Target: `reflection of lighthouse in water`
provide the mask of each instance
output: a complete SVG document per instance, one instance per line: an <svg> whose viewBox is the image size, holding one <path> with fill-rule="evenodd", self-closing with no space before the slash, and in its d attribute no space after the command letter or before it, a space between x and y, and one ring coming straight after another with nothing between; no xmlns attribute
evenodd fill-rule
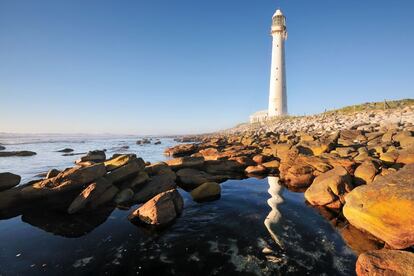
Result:
<svg viewBox="0 0 414 276"><path fill-rule="evenodd" d="M264 222L265 225L275 242L282 248L284 247L282 240L278 237L278 233L282 233L283 229L280 221L282 216L278 209L277 210L278 205L284 202L284 200L281 195L284 188L279 184L279 177L273 177L269 176L268 179L269 187L268 191L271 196L267 202L272 209L266 218Z"/></svg>

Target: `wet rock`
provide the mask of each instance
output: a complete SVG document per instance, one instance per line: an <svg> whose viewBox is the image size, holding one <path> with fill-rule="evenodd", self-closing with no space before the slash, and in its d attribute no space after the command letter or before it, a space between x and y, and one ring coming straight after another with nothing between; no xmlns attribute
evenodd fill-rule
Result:
<svg viewBox="0 0 414 276"><path fill-rule="evenodd" d="M85 208L88 204L95 201L94 205L97 206L96 202L112 185L111 183L104 178L99 178L97 181L91 184L82 191L73 201L70 205L67 210L68 214L73 214L78 212Z"/></svg>
<svg viewBox="0 0 414 276"><path fill-rule="evenodd" d="M245 168L244 166L237 162L232 160L207 160L209 161L205 161L203 168L204 171L211 174L216 174L221 175L219 174L225 175L231 173L243 173Z"/></svg>
<svg viewBox="0 0 414 276"><path fill-rule="evenodd" d="M36 155L36 152L30 151L1 151L0 153L0 157L9 157L13 156L24 157Z"/></svg>
<svg viewBox="0 0 414 276"><path fill-rule="evenodd" d="M214 200L220 198L221 190L221 188L219 184L215 182L207 182L202 184L193 190L190 193L194 201L200 202Z"/></svg>
<svg viewBox="0 0 414 276"><path fill-rule="evenodd" d="M4 150L6 149L7 148L1 145L0 146L0 151L3 150Z"/></svg>
<svg viewBox="0 0 414 276"><path fill-rule="evenodd" d="M155 175L164 174L165 172L169 173L172 171L170 167L164 162L159 162L145 166L145 172L150 175Z"/></svg>
<svg viewBox="0 0 414 276"><path fill-rule="evenodd" d="M112 202L114 198L118 193L119 192L119 188L114 185L110 185L101 195L95 198L90 202L90 206L92 209L96 209L96 208L101 206Z"/></svg>
<svg viewBox="0 0 414 276"><path fill-rule="evenodd" d="M134 196L134 192L132 189L128 188L122 190L115 196L114 201L115 203L119 204L128 202L132 200Z"/></svg>
<svg viewBox="0 0 414 276"><path fill-rule="evenodd" d="M396 163L401 164L405 164L405 165L409 164L413 164L414 162L414 149L409 150L399 151L398 158L397 156Z"/></svg>
<svg viewBox="0 0 414 276"><path fill-rule="evenodd" d="M150 180L150 178L148 174L144 171L140 171L136 177L132 180L122 184L120 187L121 187L121 189L129 188L134 189L138 189L144 185L144 184Z"/></svg>
<svg viewBox="0 0 414 276"><path fill-rule="evenodd" d="M65 153L69 153L75 151L73 149L69 148L65 148L57 151L58 152Z"/></svg>
<svg viewBox="0 0 414 276"><path fill-rule="evenodd" d="M135 177L139 172L144 170L145 166L145 165L144 161L140 158L139 159L135 159L128 163L112 171L105 176L106 179L110 182L115 184Z"/></svg>
<svg viewBox="0 0 414 276"><path fill-rule="evenodd" d="M305 195L306 200L313 205L327 205L339 199L339 197L350 191L352 189L351 178L347 171L342 167L337 167L316 177L311 186L306 190Z"/></svg>
<svg viewBox="0 0 414 276"><path fill-rule="evenodd" d="M154 145L160 145L161 143L161 141L158 141L154 142Z"/></svg>
<svg viewBox="0 0 414 276"><path fill-rule="evenodd" d="M135 193L133 201L138 203L142 203L145 202L153 197L158 194L176 188L175 177L175 173L173 178L171 174L160 174L162 175L157 175L153 176L149 182L148 182L140 189Z"/></svg>
<svg viewBox="0 0 414 276"><path fill-rule="evenodd" d="M280 162L277 160L273 160L262 164L266 169L273 173L277 171L280 165Z"/></svg>
<svg viewBox="0 0 414 276"><path fill-rule="evenodd" d="M103 162L106 160L106 155L104 151L100 150L95 150L93 151L89 151L86 156L81 157L80 159L75 161L76 164L86 162L92 162L96 163Z"/></svg>
<svg viewBox="0 0 414 276"><path fill-rule="evenodd" d="M267 168L265 166L261 165L256 165L258 166L248 166L245 170L246 173L249 174L265 174L267 172Z"/></svg>
<svg viewBox="0 0 414 276"><path fill-rule="evenodd" d="M195 157L185 156L187 157L182 157L169 160L165 162L168 166L174 170L178 170L183 168L200 167L204 164L204 158L202 157Z"/></svg>
<svg viewBox="0 0 414 276"><path fill-rule="evenodd" d="M151 140L147 138L143 138L145 139L137 140L136 144L138 145L149 144L151 143Z"/></svg>
<svg viewBox="0 0 414 276"><path fill-rule="evenodd" d="M176 189L172 189L161 193L150 199L150 200L130 214L129 220L133 222L140 222L146 224L158 226L163 226L167 225L173 221L177 217L181 214L184 204L183 200L181 196Z"/></svg>
<svg viewBox="0 0 414 276"><path fill-rule="evenodd" d="M354 173L355 179L356 184L360 185L365 184L371 184L375 177L378 172L378 165L372 161L368 160L363 162L360 166L358 166Z"/></svg>
<svg viewBox="0 0 414 276"><path fill-rule="evenodd" d="M413 275L414 267L414 253L404 251L394 250L385 250L379 250L371 251L361 254L358 258L356 266L356 272L358 276L385 275L393 275L398 276Z"/></svg>
<svg viewBox="0 0 414 276"><path fill-rule="evenodd" d="M136 161L138 159L137 158L135 154L124 154L111 158L111 159L104 162L106 168L108 172L112 171L121 167L131 162L135 161L135 162L143 163L143 159Z"/></svg>
<svg viewBox="0 0 414 276"><path fill-rule="evenodd" d="M370 185L365 185L357 187L345 197L346 203L343 209L344 215L353 226L366 231L389 244L392 248L401 249L414 245L414 218L412 215L414 211L414 164L410 164L395 173L383 176L377 179Z"/></svg>
<svg viewBox="0 0 414 276"><path fill-rule="evenodd" d="M373 236L368 233L362 231L349 224L348 224L343 227L339 228L339 232L346 243L352 250L354 252L358 255L365 252L373 250L377 250L383 248L384 244L377 239Z"/></svg>
<svg viewBox="0 0 414 276"><path fill-rule="evenodd" d="M194 153L198 150L198 148L196 144L181 144L171 148L167 148L164 152L166 155L174 157L180 157L190 155Z"/></svg>
<svg viewBox="0 0 414 276"><path fill-rule="evenodd" d="M56 169L51 169L51 171L50 169L46 175L46 178L49 179L55 177L60 173L61 173L61 171Z"/></svg>
<svg viewBox="0 0 414 276"><path fill-rule="evenodd" d="M8 172L3 172L5 173L0 173L0 191L3 191L11 188L16 186L20 183L21 179L22 178L18 175Z"/></svg>
<svg viewBox="0 0 414 276"><path fill-rule="evenodd" d="M185 190L190 190L190 191L196 188L202 184L208 182L220 182L227 179L227 177L226 176L216 175L212 175L200 170L193 169L189 168L185 168L178 171L177 172L178 183L180 187L181 187Z"/></svg>

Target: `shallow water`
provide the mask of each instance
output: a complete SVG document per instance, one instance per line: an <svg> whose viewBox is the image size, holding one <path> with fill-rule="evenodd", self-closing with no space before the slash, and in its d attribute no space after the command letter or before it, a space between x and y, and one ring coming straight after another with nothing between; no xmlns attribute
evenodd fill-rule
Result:
<svg viewBox="0 0 414 276"><path fill-rule="evenodd" d="M270 177L265 179L230 180L221 184L223 194L219 200L201 204L193 202L189 194L181 190L185 203L183 214L168 228L159 232L131 224L126 218L131 210L105 209L93 214L76 217L53 213L47 210L30 213L7 220L0 221L0 275L88 275L92 274L159 275L171 274L182 275L214 275L218 274L265 275L353 275L356 258L331 224L306 204L302 193L294 193L279 185L277 178ZM144 145L136 149L132 144L130 149L147 160L163 160L162 151L172 140L162 139L163 144L157 149L152 145L144 152ZM111 148L121 143L118 139L93 141L95 146L87 148L89 141L84 141L85 147L73 148L77 151L90 149ZM45 171L43 167L31 157L26 157L25 164L20 173L30 180L31 170ZM58 153L48 165L70 166L75 157L70 160L62 159ZM10 170L19 164L18 159L7 163L4 158L0 164L0 170ZM37 146L31 145L46 163L49 148L44 146L43 155ZM52 147L58 149L72 146L66 142ZM135 138L121 140L135 143Z"/></svg>

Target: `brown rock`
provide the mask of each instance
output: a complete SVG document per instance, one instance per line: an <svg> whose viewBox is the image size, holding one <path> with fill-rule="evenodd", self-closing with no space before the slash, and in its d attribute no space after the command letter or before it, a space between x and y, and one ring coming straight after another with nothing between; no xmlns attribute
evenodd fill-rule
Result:
<svg viewBox="0 0 414 276"><path fill-rule="evenodd" d="M333 169L316 177L311 186L306 190L305 195L306 200L313 205L327 205L339 199L339 197L352 189L351 178L347 171L342 167L337 167Z"/></svg>
<svg viewBox="0 0 414 276"><path fill-rule="evenodd" d="M139 221L143 223L152 225L161 226L166 225L173 221L175 218L181 214L184 204L181 196L176 189L172 189L161 193L157 195L151 199L139 208L134 211L129 217L132 222Z"/></svg>
<svg viewBox="0 0 414 276"><path fill-rule="evenodd" d="M248 166L245 170L246 173L249 174L265 174L267 172L267 168L262 165L258 165L256 166Z"/></svg>
<svg viewBox="0 0 414 276"><path fill-rule="evenodd" d="M366 231L389 244L392 248L401 249L414 245L414 207L414 164L410 164L395 173L383 176L374 181L371 185L365 185L357 187L345 197L346 201L343 210L344 215L353 226Z"/></svg>
<svg viewBox="0 0 414 276"><path fill-rule="evenodd" d="M339 229L339 232L346 243L356 254L360 254L369 251L373 250L377 250L383 248L384 244L377 239L373 236L368 233L362 231L349 224Z"/></svg>
<svg viewBox="0 0 414 276"><path fill-rule="evenodd" d="M131 162L116 169L107 174L105 177L108 181L115 184L135 177L140 172L144 170L145 166L145 165L144 161L140 158L131 161Z"/></svg>
<svg viewBox="0 0 414 276"><path fill-rule="evenodd" d="M137 158L135 154L123 154L110 159L104 162L106 168L108 172L112 171L121 167L131 162L136 160Z"/></svg>
<svg viewBox="0 0 414 276"><path fill-rule="evenodd" d="M185 168L178 171L177 170L177 175L179 186L188 191L188 190L192 190L196 188L202 184L208 182L220 182L227 179L228 177L220 175L212 175L207 173L203 171L198 170L189 168Z"/></svg>
<svg viewBox="0 0 414 276"><path fill-rule="evenodd" d="M157 175L153 176L149 182L148 182L140 189L135 193L133 201L138 203L142 203L145 202L153 197L158 194L176 188L175 178L175 174L174 173L174 177L170 174L160 174L162 175Z"/></svg>
<svg viewBox="0 0 414 276"><path fill-rule="evenodd" d="M392 250L374 250L376 251L371 251L361 254L358 258L356 266L356 272L358 276L382 276L380 275L389 276L402 276L413 275L414 269L414 253L404 251Z"/></svg>
<svg viewBox="0 0 414 276"><path fill-rule="evenodd" d="M363 184L371 184L375 177L378 172L378 165L372 161L368 160L364 162L359 166L358 166L354 173L356 184L362 185Z"/></svg>
<svg viewBox="0 0 414 276"><path fill-rule="evenodd" d="M182 157L169 160L165 162L168 166L174 170L178 170L184 168L199 167L203 165L204 163L204 158L202 157L195 157L185 156L187 157Z"/></svg>
<svg viewBox="0 0 414 276"><path fill-rule="evenodd" d="M166 149L164 152L165 154L169 156L178 157L190 155L194 153L198 150L198 146L195 144L181 144L174 147Z"/></svg>
<svg viewBox="0 0 414 276"><path fill-rule="evenodd" d="M194 201L201 202L205 201L214 200L220 197L221 189L220 185L218 183L214 182L207 182L202 184L193 190L190 193Z"/></svg>

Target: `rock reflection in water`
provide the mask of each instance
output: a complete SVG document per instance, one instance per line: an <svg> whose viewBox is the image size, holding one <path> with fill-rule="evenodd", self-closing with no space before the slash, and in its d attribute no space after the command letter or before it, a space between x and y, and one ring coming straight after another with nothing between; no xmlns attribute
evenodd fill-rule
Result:
<svg viewBox="0 0 414 276"><path fill-rule="evenodd" d="M270 176L268 178L269 187L268 191L271 196L267 202L271 209L270 213L269 213L264 222L264 223L270 234L276 243L282 248L284 247L282 240L278 237L278 233L283 230L281 225L281 221L282 215L278 209L278 205L284 202L283 198L281 195L284 188L279 184L279 178Z"/></svg>
<svg viewBox="0 0 414 276"><path fill-rule="evenodd" d="M87 212L74 215L69 215L63 212L55 210L45 209L22 213L22 221L50 233L61 236L71 238L75 238L80 237L90 232L106 221L114 209L114 207L108 207L110 206L100 208L91 212Z"/></svg>

